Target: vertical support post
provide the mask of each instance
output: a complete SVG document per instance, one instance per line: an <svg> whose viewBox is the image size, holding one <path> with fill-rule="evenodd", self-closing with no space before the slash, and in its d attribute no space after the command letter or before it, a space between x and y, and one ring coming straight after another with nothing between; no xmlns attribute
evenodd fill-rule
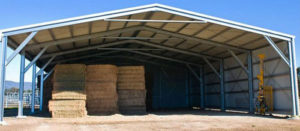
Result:
<svg viewBox="0 0 300 131"><path fill-rule="evenodd" d="M249 113L254 113L254 109L253 94L253 72L252 57L252 52L251 50L248 54L248 59L247 57L248 61L248 82L249 98Z"/></svg>
<svg viewBox="0 0 300 131"><path fill-rule="evenodd" d="M5 124L3 117L4 115L4 99L5 85L5 81L6 65L6 57L7 41L7 36L2 37L0 33L1 52L0 50L0 124Z"/></svg>
<svg viewBox="0 0 300 131"><path fill-rule="evenodd" d="M200 108L203 109L205 108L204 105L205 100L203 99L205 99L204 94L205 94L204 91L204 71L203 67L204 69L203 65L200 69L199 75L200 77Z"/></svg>
<svg viewBox="0 0 300 131"><path fill-rule="evenodd" d="M189 76L190 74L187 70L186 75L186 82L185 80L186 84L186 104L189 109Z"/></svg>
<svg viewBox="0 0 300 131"><path fill-rule="evenodd" d="M225 111L225 97L224 82L224 61L223 58L220 62L220 88L221 102L221 111Z"/></svg>
<svg viewBox="0 0 300 131"><path fill-rule="evenodd" d="M40 111L44 110L43 109L43 89L44 77L43 79L44 75L44 70L42 70L40 77Z"/></svg>
<svg viewBox="0 0 300 131"><path fill-rule="evenodd" d="M21 53L20 69L20 73L19 88L19 94L18 109L18 114L17 118L21 118L25 117L23 115L23 97L24 83L24 79L25 71L24 73L25 63L25 52L24 49Z"/></svg>
<svg viewBox="0 0 300 131"><path fill-rule="evenodd" d="M294 69L293 67L294 73L293 71L294 75L295 91L295 95L296 111L296 115L298 116L300 115L299 112L299 94L298 90L299 92L298 87L299 89L298 80L297 73L296 60L296 56L295 45L295 41L293 38L291 42L292 46L292 48L293 54L292 52L293 58L293 60L292 58Z"/></svg>
<svg viewBox="0 0 300 131"><path fill-rule="evenodd" d="M161 105L162 97L162 69L160 69L159 74L159 107L161 110L162 106L161 107L162 103Z"/></svg>
<svg viewBox="0 0 300 131"><path fill-rule="evenodd" d="M297 77L295 64L294 47L292 40L288 43L289 51L289 56L290 62L289 60L290 72L291 87L292 103L292 116L294 117L299 115L298 98L297 80Z"/></svg>
<svg viewBox="0 0 300 131"><path fill-rule="evenodd" d="M35 111L35 94L36 80L36 63L33 64L32 73L32 88L31 103L31 113L33 114Z"/></svg>

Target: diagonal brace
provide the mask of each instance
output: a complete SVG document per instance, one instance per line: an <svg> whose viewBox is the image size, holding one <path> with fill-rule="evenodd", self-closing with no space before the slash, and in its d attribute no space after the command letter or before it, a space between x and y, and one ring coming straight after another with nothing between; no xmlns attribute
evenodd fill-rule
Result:
<svg viewBox="0 0 300 131"><path fill-rule="evenodd" d="M47 46L43 48L38 54L29 64L30 65L27 65L24 71L25 72L27 72L32 65L41 57L43 53L47 50L48 46Z"/></svg>
<svg viewBox="0 0 300 131"><path fill-rule="evenodd" d="M214 72L220 79L221 77L220 73L216 70L214 66L209 62L207 58L203 58L203 59Z"/></svg>
<svg viewBox="0 0 300 131"><path fill-rule="evenodd" d="M235 60L242 68L246 73L247 74L249 74L249 71L248 70L243 63L234 52L228 49L228 52L232 55Z"/></svg>
<svg viewBox="0 0 300 131"><path fill-rule="evenodd" d="M278 47L274 42L269 36L264 35L265 38L269 43L275 50L285 62L286 64L290 66L290 61Z"/></svg>
<svg viewBox="0 0 300 131"><path fill-rule="evenodd" d="M37 74L36 72L36 76L40 75L41 73L42 75L42 71L54 60L56 56L52 56L47 62L38 72Z"/></svg>
<svg viewBox="0 0 300 131"><path fill-rule="evenodd" d="M24 48L29 42L37 33L37 31L32 32L17 48L8 58L6 62L6 66L12 61L17 54L19 54L22 49L24 49Z"/></svg>
<svg viewBox="0 0 300 131"><path fill-rule="evenodd" d="M44 82L54 71L54 68L52 68L46 75L44 78ZM42 74L42 73L41 72L41 74Z"/></svg>
<svg viewBox="0 0 300 131"><path fill-rule="evenodd" d="M202 82L201 78L200 77L192 68L189 64L186 64L187 67L199 81Z"/></svg>

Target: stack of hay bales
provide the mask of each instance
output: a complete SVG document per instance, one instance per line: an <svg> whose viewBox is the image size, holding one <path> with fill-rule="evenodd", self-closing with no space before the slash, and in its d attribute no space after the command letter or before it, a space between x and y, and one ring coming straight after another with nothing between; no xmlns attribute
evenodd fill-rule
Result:
<svg viewBox="0 0 300 131"><path fill-rule="evenodd" d="M112 65L89 65L87 66L86 77L86 82L87 102L87 106L88 114L92 115L99 114L106 115L116 113L118 113L118 96L116 87L117 77L118 68L116 66Z"/></svg>
<svg viewBox="0 0 300 131"><path fill-rule="evenodd" d="M52 98L52 93L51 93L53 89L53 74L51 74L44 82L43 95L44 99L43 97L43 108L49 111L48 106L49 102ZM37 85L39 89L40 87L40 80L38 80L38 84Z"/></svg>
<svg viewBox="0 0 300 131"><path fill-rule="evenodd" d="M54 71L53 77L53 81L52 100L49 101L49 110L54 118L66 118L83 117L87 115L85 104L86 97L85 90L85 74L86 66L81 64L64 64L60 65L56 65Z"/></svg>
<svg viewBox="0 0 300 131"><path fill-rule="evenodd" d="M146 99L145 78L145 74L144 67L142 66L122 66L118 68L119 72L118 73L118 79L117 86L119 99L118 100L119 109L121 113L133 113L137 114L146 113Z"/></svg>

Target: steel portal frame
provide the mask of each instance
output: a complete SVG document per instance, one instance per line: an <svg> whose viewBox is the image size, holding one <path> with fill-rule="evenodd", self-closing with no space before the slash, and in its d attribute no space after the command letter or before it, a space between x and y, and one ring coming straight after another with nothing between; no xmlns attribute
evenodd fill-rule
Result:
<svg viewBox="0 0 300 131"><path fill-rule="evenodd" d="M293 105L292 116L299 116L297 80L295 60L295 45L294 36L261 28L243 24L218 18L205 15L159 4L153 4L144 6L126 9L79 17L57 21L9 29L3 30L0 31L1 50L0 65L0 121L3 125L4 106L3 103L6 67L15 56L22 51L21 55L20 86L20 97L23 92L24 73L33 65L35 65L37 60L40 58L52 57L38 73L41 77L40 81L41 93L40 99L41 99L40 111L42 108L43 81L54 71L50 71L44 79L43 71L55 57L57 55L61 55L61 53L41 56L47 49L50 43L45 43L38 46L35 48L44 47L40 52L26 68L25 65L25 49L27 49L31 46L26 47L29 41L35 36L38 31L42 30L71 25L98 20L109 19L121 16L153 11L161 11L194 19L201 21L204 21L229 27L263 35L275 50L289 66L290 70L292 101ZM223 71L224 66L223 59L220 60L220 72L216 71L206 57L202 55L171 48L162 46L159 48L163 48L167 50L176 51L184 54L203 58L204 60L220 78L221 98L221 109L225 111L224 86L224 69ZM249 112L253 112L253 95L252 56L250 51L224 45L229 49L248 52L248 68L247 70L235 56L234 52L230 52L244 70L247 71L248 76L249 96L250 103L249 108ZM7 40L9 35L10 36L24 33L31 33L16 49L16 51L7 59L6 57L7 43L12 41ZM141 27L144 29L173 36L180 38L189 39L206 43L222 46L222 43L217 43L201 39L197 39L174 33L148 27ZM287 59L272 40L270 37L288 41L289 53L289 60ZM76 39L89 39L94 36L90 35L88 36L57 42L57 41L50 44L55 45ZM20 98L18 116L23 118L22 102L22 98ZM135 41L133 42L145 45L150 45L154 47L158 47L156 45L141 41ZM16 48L16 44L12 43ZM203 107L204 102L201 101ZM202 98L205 95L201 95Z"/></svg>

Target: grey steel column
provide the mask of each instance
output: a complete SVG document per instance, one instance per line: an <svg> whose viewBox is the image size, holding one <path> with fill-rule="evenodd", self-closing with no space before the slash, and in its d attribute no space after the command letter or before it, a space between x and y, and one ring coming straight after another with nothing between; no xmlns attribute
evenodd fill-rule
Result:
<svg viewBox="0 0 300 131"><path fill-rule="evenodd" d="M299 97L298 92L299 94L298 90L299 92L298 87L299 89L298 85L299 87L298 82L297 71L296 67L297 69L296 64L296 57L295 52L296 54L295 49L295 42L293 38L292 40L292 50L293 60L292 58L294 69L293 67L294 71L293 70L294 74L294 79L295 87L294 85L295 89L295 92L294 90L295 94L295 98L296 108L295 106L296 111L296 115L299 116Z"/></svg>
<svg viewBox="0 0 300 131"><path fill-rule="evenodd" d="M34 113L35 111L35 94L36 80L36 65L34 62L32 70L32 89L31 104L31 113Z"/></svg>
<svg viewBox="0 0 300 131"><path fill-rule="evenodd" d="M220 87L221 101L221 111L225 111L225 97L224 82L224 61L223 58L220 62Z"/></svg>
<svg viewBox="0 0 300 131"><path fill-rule="evenodd" d="M293 42L289 42L288 45L289 49L290 69L290 76L291 84L292 106L292 116L298 116L299 114L298 99L297 78L295 63L294 50Z"/></svg>
<svg viewBox="0 0 300 131"><path fill-rule="evenodd" d="M44 77L43 79L44 75L44 70L42 70L42 72L40 76L40 111L44 110L43 109L43 89Z"/></svg>
<svg viewBox="0 0 300 131"><path fill-rule="evenodd" d="M1 61L0 66L0 96L1 94L0 99L0 124L4 124L3 115L4 117L4 100L5 84L5 78L6 68L5 64L6 60L7 38L5 35L3 38L2 36L2 43L0 40L1 45L0 58L0 63ZM1 41L1 37L0 39Z"/></svg>
<svg viewBox="0 0 300 131"><path fill-rule="evenodd" d="M253 71L252 67L253 69L252 60L252 52L249 52L248 55L248 59L247 57L248 61L248 82L249 98L249 113L254 113L254 109L253 94Z"/></svg>
<svg viewBox="0 0 300 131"><path fill-rule="evenodd" d="M25 117L23 115L23 97L24 83L24 79L25 71L24 73L25 63L25 54L24 49L21 54L20 69L20 73L19 88L19 94L18 109L18 116L16 117L21 118Z"/></svg>
<svg viewBox="0 0 300 131"><path fill-rule="evenodd" d="M205 95L204 90L204 81L203 76L204 78L204 72L202 71L204 71L203 67L204 69L203 65L200 69L199 75L200 77L200 108L203 109L204 109L204 98L205 100L204 93Z"/></svg>

